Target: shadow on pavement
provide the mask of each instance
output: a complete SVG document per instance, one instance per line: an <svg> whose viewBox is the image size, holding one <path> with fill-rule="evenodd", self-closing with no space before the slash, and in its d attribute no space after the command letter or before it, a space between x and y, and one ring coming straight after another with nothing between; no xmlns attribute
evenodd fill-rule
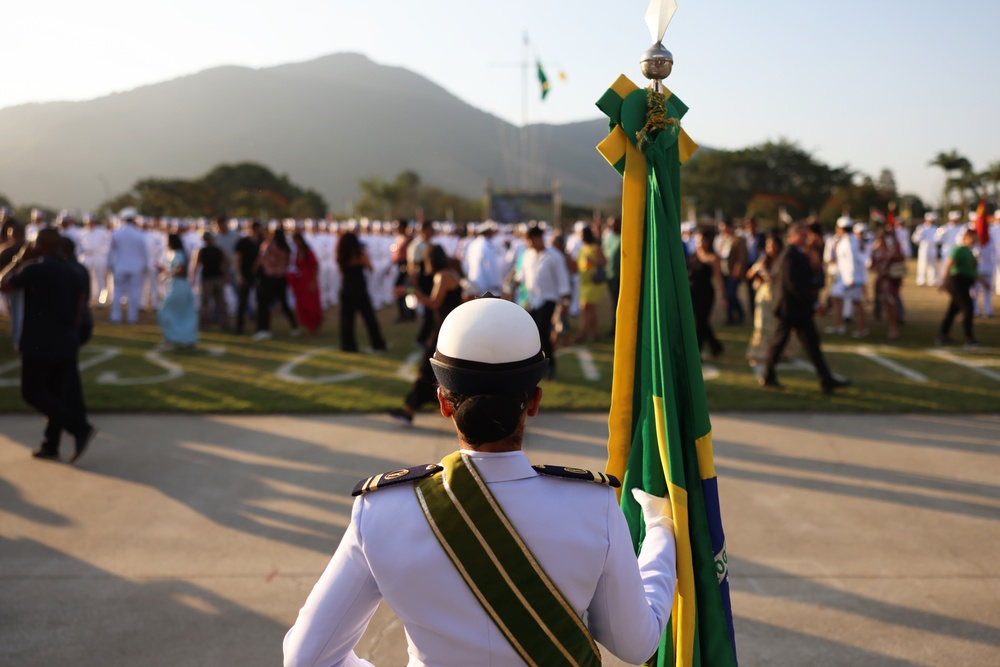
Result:
<svg viewBox="0 0 1000 667"><path fill-rule="evenodd" d="M0 608L0 664L21 667L50 667L54 665L142 665L146 667L215 667L221 665L273 665L281 663L281 639L288 628L190 582L167 578L144 582L128 581L30 539L8 539L0 536L0 552L4 553L6 566L2 578L5 602Z"/></svg>

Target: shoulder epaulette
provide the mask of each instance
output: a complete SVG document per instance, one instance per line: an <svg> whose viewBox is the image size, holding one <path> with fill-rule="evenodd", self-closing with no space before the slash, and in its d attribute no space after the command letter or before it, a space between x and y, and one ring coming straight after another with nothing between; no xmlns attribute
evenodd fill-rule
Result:
<svg viewBox="0 0 1000 667"><path fill-rule="evenodd" d="M357 496L391 486L423 479L443 470L442 466L435 464L424 464L412 467L400 469L366 478L358 482L352 492L352 496Z"/></svg>
<svg viewBox="0 0 1000 667"><path fill-rule="evenodd" d="M615 476L600 472L571 467L548 465L533 465L532 467L539 473L544 475L577 480L594 482L607 485L616 488L620 487L621 483Z"/></svg>

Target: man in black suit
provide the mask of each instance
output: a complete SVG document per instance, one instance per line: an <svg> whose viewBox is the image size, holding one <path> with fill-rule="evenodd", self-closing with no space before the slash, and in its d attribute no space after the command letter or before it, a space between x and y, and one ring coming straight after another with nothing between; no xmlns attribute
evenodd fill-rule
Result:
<svg viewBox="0 0 1000 667"><path fill-rule="evenodd" d="M59 443L63 429L75 438L75 450L70 459L71 464L80 458L97 432L87 419L78 369L80 337L85 312L87 279L60 255L61 237L55 228L41 229L33 246L5 271L0 281L0 291L24 290L24 320L18 349L21 355L21 393L25 401L47 417L48 421L42 446L32 453L36 458L59 460Z"/></svg>
<svg viewBox="0 0 1000 667"><path fill-rule="evenodd" d="M819 335L814 322L814 300L812 290L812 269L805 253L808 236L808 227L795 223L789 228L788 237L789 243L779 257L774 283L777 292L774 298L774 313L777 323L769 348L763 375L759 378L761 386L779 389L783 388L775 376L775 366L785 347L792 330L796 331L803 348L807 351L819 377L823 393L829 393L839 387L849 386L850 381L836 378L831 374L820 349Z"/></svg>

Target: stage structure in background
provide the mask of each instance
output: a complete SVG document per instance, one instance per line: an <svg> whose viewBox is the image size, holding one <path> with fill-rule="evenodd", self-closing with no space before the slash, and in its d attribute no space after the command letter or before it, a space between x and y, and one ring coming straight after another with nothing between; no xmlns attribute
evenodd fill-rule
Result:
<svg viewBox="0 0 1000 667"><path fill-rule="evenodd" d="M657 652L648 664L660 667L733 667L737 664L729 592L727 556L721 520L711 432L680 229L680 166L698 148L679 125L688 108L662 84L673 67L673 58L661 41L677 4L672 0L652 0L645 16L655 43L642 57L642 72L653 84L642 90L622 75L598 101L598 106L610 119L611 131L597 149L623 177L621 264L621 293L618 303L607 471L623 480L623 489L640 488L659 497L669 493L677 543L678 584L671 619ZM629 493L619 494L637 554L645 533L641 509Z"/></svg>
<svg viewBox="0 0 1000 667"><path fill-rule="evenodd" d="M562 205L559 180L552 180L551 189L534 191L495 189L491 182L487 182L484 188L484 196L483 209L485 218L501 224L535 221L545 221L556 228L561 226L561 209Z"/></svg>

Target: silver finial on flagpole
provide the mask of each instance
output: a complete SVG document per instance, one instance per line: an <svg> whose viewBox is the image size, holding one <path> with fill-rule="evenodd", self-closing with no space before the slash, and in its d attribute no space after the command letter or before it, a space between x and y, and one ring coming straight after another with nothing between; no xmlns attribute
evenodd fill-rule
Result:
<svg viewBox="0 0 1000 667"><path fill-rule="evenodd" d="M666 29L672 17L676 11L676 0L650 0L645 16L645 20L655 44L644 53L640 64L642 73L645 77L653 81L653 88L660 93L661 82L671 74L673 63L673 55L663 46L663 37Z"/></svg>
<svg viewBox="0 0 1000 667"><path fill-rule="evenodd" d="M655 82L659 82L668 77L672 71L673 61L673 57L670 51L665 48L662 42L657 42L644 53L640 64L642 73L647 79L651 79Z"/></svg>

